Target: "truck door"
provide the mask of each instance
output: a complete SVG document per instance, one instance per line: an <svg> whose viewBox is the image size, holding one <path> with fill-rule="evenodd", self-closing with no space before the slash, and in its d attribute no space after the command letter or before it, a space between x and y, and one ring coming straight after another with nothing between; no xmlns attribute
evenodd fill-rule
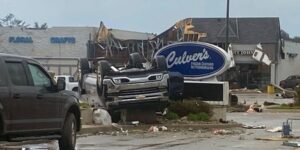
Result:
<svg viewBox="0 0 300 150"><path fill-rule="evenodd" d="M1 69L0 70L0 114L5 123L7 121L5 120L10 120L10 115L9 110L11 110L10 106L9 91L8 85L6 77L7 77L5 70ZM3 68L3 63L0 57L0 68ZM8 128L7 124L3 124L4 131Z"/></svg>
<svg viewBox="0 0 300 150"><path fill-rule="evenodd" d="M8 125L8 131L14 131L18 132L31 130L36 129L35 123L37 118L36 105L35 91L34 87L30 86L28 77L28 73L22 60L15 59L7 59L9 60L5 60L5 67L7 71L9 80L7 81L11 84L10 89L11 92L9 102L10 108L9 112L10 116L9 120L6 120L6 121Z"/></svg>
<svg viewBox="0 0 300 150"><path fill-rule="evenodd" d="M54 88L54 84L49 76L42 67L37 64L32 63L28 63L28 67L30 72L33 85L37 93L36 92L37 106L37 117L39 121L35 123L39 126L40 129L53 130L60 129L62 124L64 121L62 113L62 107L64 102L66 102L66 96L62 95Z"/></svg>

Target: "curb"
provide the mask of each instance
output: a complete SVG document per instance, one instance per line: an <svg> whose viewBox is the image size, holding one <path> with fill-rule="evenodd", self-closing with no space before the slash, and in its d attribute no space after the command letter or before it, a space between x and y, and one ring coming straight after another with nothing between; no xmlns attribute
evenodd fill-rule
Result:
<svg viewBox="0 0 300 150"><path fill-rule="evenodd" d="M144 125L140 125L136 126L132 125L117 125L120 126L123 130L136 131L142 131L147 132L150 127L153 126L166 126L168 129L168 131L173 131L190 130L209 129L220 129L231 128L242 127L242 124L233 123L229 123L227 124L160 124ZM83 125L81 131L80 130L79 134L96 134L102 132L108 132L119 131L119 129L110 125L106 126L102 125Z"/></svg>
<svg viewBox="0 0 300 150"><path fill-rule="evenodd" d="M291 113L295 112L299 113L300 111L300 109L264 109L263 112L276 113Z"/></svg>

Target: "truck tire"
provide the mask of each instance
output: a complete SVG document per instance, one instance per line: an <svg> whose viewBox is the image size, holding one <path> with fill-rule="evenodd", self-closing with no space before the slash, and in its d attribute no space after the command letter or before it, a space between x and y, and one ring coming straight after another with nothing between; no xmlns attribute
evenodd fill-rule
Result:
<svg viewBox="0 0 300 150"><path fill-rule="evenodd" d="M184 78L181 73L175 72L169 72L168 88L169 98L170 100L177 101L181 101L183 100L184 84Z"/></svg>
<svg viewBox="0 0 300 150"><path fill-rule="evenodd" d="M155 64L156 66L155 67L160 70L164 70L162 71L167 70L167 65L166 60L164 56L157 56L155 59Z"/></svg>
<svg viewBox="0 0 300 150"><path fill-rule="evenodd" d="M91 70L89 66L89 63L87 58L80 58L80 63L81 75L83 76L85 74L90 73L90 69Z"/></svg>
<svg viewBox="0 0 300 150"><path fill-rule="evenodd" d="M105 76L110 72L111 68L110 69L111 65L108 61L104 60L100 61L98 63L98 66L99 64L98 68L101 79L102 80L98 81L97 82L97 91L99 96L101 97L103 95L103 91L104 87L103 86L103 82L104 76ZM96 79L98 80L98 78Z"/></svg>
<svg viewBox="0 0 300 150"><path fill-rule="evenodd" d="M142 61L141 57L140 57L139 53L133 53L129 55L129 68L143 68Z"/></svg>
<svg viewBox="0 0 300 150"><path fill-rule="evenodd" d="M76 130L77 126L76 121L74 114L70 113L71 114L68 114L64 124L62 132L62 136L59 140L59 149L64 150L73 150L75 149L76 141Z"/></svg>
<svg viewBox="0 0 300 150"><path fill-rule="evenodd" d="M110 72L111 68L110 69L111 65L108 61L104 60L100 61L99 60L98 66L99 64L99 69L98 67L101 77L107 76L106 75Z"/></svg>
<svg viewBox="0 0 300 150"><path fill-rule="evenodd" d="M79 77L79 87L80 91L79 89L80 94L85 94L85 89L83 87L83 79L85 74L90 73L90 69L91 70L89 66L89 63L87 58L80 58L79 65L78 67L80 68Z"/></svg>

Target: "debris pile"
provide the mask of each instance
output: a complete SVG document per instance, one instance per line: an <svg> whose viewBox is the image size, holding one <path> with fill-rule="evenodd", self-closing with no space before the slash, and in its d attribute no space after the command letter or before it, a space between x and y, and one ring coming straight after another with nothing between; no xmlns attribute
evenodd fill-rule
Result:
<svg viewBox="0 0 300 150"><path fill-rule="evenodd" d="M153 132L153 133L161 131L166 131L169 129L165 126L161 126L159 127L155 126L151 126L148 130L148 132Z"/></svg>
<svg viewBox="0 0 300 150"><path fill-rule="evenodd" d="M224 135L233 134L233 132L228 130L222 129L217 129L213 131L213 134L218 135Z"/></svg>

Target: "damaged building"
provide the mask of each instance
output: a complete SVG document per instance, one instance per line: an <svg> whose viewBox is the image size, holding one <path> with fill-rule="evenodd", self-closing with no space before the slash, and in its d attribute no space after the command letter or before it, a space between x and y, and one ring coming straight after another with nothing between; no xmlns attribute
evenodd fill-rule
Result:
<svg viewBox="0 0 300 150"><path fill-rule="evenodd" d="M222 80L228 80L231 84L232 88L245 88L243 87L254 88L263 87L271 82L272 69L276 69L276 65L278 61L278 55L280 51L280 27L279 18L230 18L228 29L229 42L232 46L232 49L236 66L227 71L219 78ZM170 28L153 39L153 41L160 41L161 46L176 42L193 41L205 42L213 44L225 49L226 39L226 18L189 18L180 21ZM272 62L272 65L266 65L253 59L252 56L256 47L259 42L262 46L262 51L268 55Z"/></svg>
<svg viewBox="0 0 300 150"><path fill-rule="evenodd" d="M150 59L152 54L149 47L148 42L153 39L156 35L151 33L146 33L116 29L110 29L105 26L103 22L101 22L100 25L99 29L96 35L96 39L95 41L89 40L88 45L88 57L92 58L97 57L105 57L111 61L117 63L126 63L128 57L130 53L137 52L138 52L143 56L145 60Z"/></svg>
<svg viewBox="0 0 300 150"><path fill-rule="evenodd" d="M271 82L275 81L276 76L270 72L275 72L278 61L278 55L280 51L280 25L279 18L230 18L228 30L229 36L229 42L232 46L236 66L227 71L224 75L220 76L220 80L226 80L230 82L233 88L241 88L245 87L252 88L263 87ZM226 18L188 18L177 22L171 27L162 33L156 36L154 34L134 32L114 29L108 29L101 23L94 47L91 51L99 57L105 56L110 58L122 60L124 62L129 53L134 52L140 52L146 60L151 60L155 52L159 49L167 45L178 42L189 42L194 41L211 43L225 49L226 39ZM268 55L272 62L272 65L266 65L253 59L252 56L258 44L262 45L262 51Z"/></svg>
<svg viewBox="0 0 300 150"><path fill-rule="evenodd" d="M31 56L37 58L42 58L42 62L49 70L53 70L58 74L73 74L76 70L76 64L72 63L72 65L66 62L61 60L61 58L72 58L86 57L90 58L99 57L105 57L122 65L127 62L128 54L134 52L139 52L143 57L145 61L151 61L156 51L167 45L178 42L195 41L211 43L225 49L226 25L226 18L188 18L179 21L163 32L157 35L152 33L147 33L107 28L102 21L99 27L58 27L41 30L25 29L2 27L0 30L1 34L0 39L1 47L0 45L1 52ZM230 18L229 23L229 43L231 43L236 66L227 71L224 75L220 76L220 79L229 81L233 87L240 88L247 87L249 88L262 87L270 83L277 83L285 76L277 73L281 67L278 63L284 53L281 47L282 44L279 18ZM253 59L252 56L259 42L262 46L262 51L268 55L271 61L271 65L266 65ZM54 58L60 58L59 60L51 60ZM286 55L292 58L295 55Z"/></svg>

